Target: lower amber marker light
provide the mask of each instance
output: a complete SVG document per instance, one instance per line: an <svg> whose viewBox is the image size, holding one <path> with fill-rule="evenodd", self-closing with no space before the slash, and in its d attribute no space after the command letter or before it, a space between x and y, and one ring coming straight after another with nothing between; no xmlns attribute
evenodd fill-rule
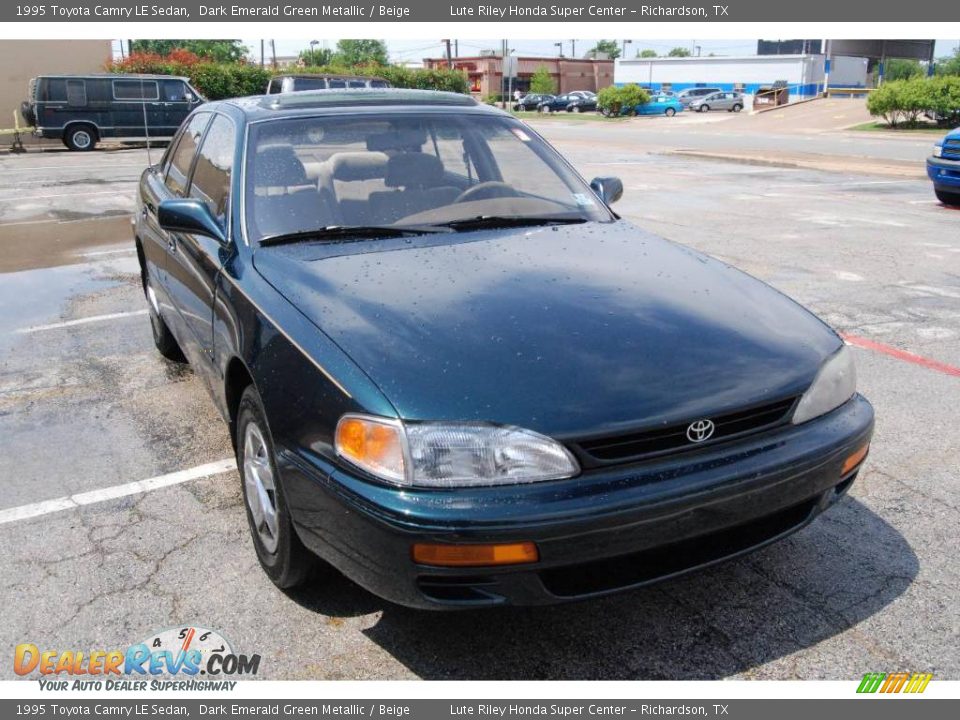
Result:
<svg viewBox="0 0 960 720"><path fill-rule="evenodd" d="M869 443L866 443L846 458L842 466L841 475L845 475L857 467L865 458L869 449Z"/></svg>
<svg viewBox="0 0 960 720"><path fill-rule="evenodd" d="M417 543L412 546L412 555L414 562L424 565L456 567L467 567L521 564L537 562L539 558L538 548L532 541L506 544L439 544Z"/></svg>

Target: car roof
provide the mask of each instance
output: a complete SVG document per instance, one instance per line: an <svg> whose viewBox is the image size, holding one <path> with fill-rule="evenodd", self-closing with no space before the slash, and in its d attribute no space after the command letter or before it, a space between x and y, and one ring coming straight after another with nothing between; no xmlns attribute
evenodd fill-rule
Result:
<svg viewBox="0 0 960 720"><path fill-rule="evenodd" d="M316 115L319 111L324 114L347 115L359 112L367 113L427 110L437 112L456 110L480 114L508 115L497 108L479 103L468 95L446 92L391 88L357 88L353 89L316 90L237 98L209 104L207 109L214 109L219 105L226 105L241 113L248 122L279 118Z"/></svg>
<svg viewBox="0 0 960 720"><path fill-rule="evenodd" d="M70 79L133 80L158 80L169 79L189 81L189 78L185 76L179 76L159 74L137 74L131 73L127 74L105 73L90 73L88 74L47 74L39 75L34 79Z"/></svg>

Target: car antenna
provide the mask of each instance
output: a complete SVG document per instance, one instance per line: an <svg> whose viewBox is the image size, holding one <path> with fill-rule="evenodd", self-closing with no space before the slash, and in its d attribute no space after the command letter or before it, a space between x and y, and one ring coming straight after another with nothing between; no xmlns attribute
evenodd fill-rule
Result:
<svg viewBox="0 0 960 720"><path fill-rule="evenodd" d="M145 130L147 155L148 159L148 166L152 165L151 150L149 129L148 120L148 115L146 110L145 93L145 88L143 76L141 73L140 78L141 104Z"/></svg>

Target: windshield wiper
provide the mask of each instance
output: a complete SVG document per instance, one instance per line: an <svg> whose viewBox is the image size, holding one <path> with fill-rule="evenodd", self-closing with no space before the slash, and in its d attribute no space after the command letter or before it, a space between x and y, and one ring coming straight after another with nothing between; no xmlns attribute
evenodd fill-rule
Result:
<svg viewBox="0 0 960 720"><path fill-rule="evenodd" d="M269 236L258 241L261 246L272 246L314 240L332 240L348 238L366 239L399 237L415 235L452 232L454 230L442 226L426 225L409 225L405 226L383 225L331 225L325 227L280 234Z"/></svg>
<svg viewBox="0 0 960 720"><path fill-rule="evenodd" d="M513 216L481 215L437 224L432 227L448 228L455 231L494 228L499 228L580 224L588 222L588 218L580 216Z"/></svg>

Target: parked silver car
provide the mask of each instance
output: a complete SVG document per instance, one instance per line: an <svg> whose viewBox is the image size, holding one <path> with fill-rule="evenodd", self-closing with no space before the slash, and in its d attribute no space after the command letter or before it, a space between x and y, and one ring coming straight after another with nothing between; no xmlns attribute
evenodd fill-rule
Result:
<svg viewBox="0 0 960 720"><path fill-rule="evenodd" d="M706 112L713 110L724 110L734 112L740 112L744 106L744 100L742 94L735 92L718 92L693 100L689 105L690 111Z"/></svg>
<svg viewBox="0 0 960 720"><path fill-rule="evenodd" d="M721 89L717 87L695 87L682 90L675 96L686 108L694 101L715 93L721 92Z"/></svg>

